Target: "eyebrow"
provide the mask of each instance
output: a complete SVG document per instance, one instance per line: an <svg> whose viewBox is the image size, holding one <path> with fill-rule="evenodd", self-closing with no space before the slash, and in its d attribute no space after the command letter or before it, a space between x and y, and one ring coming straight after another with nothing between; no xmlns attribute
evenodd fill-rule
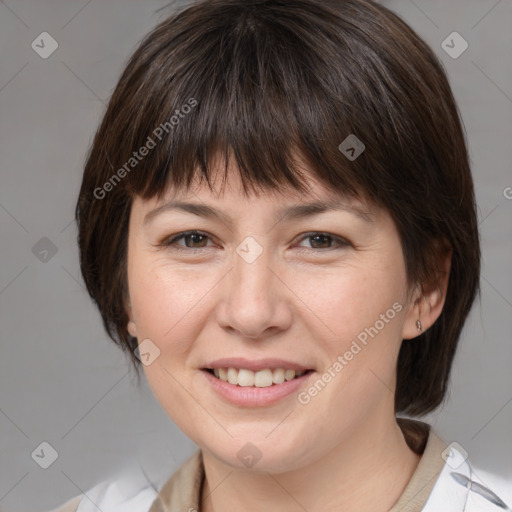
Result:
<svg viewBox="0 0 512 512"><path fill-rule="evenodd" d="M375 217L369 212L365 211L357 206L348 204L341 200L327 200L289 206L277 211L274 219L276 222L280 221L301 219L331 211L346 211L358 217L366 222L375 222ZM194 203L171 200L152 210L145 215L143 222L143 226L147 226L153 219L164 212L171 210L179 210L206 218L216 219L231 227L232 221L230 216L219 210L207 205Z"/></svg>

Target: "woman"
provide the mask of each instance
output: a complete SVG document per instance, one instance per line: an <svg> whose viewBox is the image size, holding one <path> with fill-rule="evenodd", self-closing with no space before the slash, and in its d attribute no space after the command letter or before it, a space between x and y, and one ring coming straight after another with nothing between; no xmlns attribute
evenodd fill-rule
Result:
<svg viewBox="0 0 512 512"><path fill-rule="evenodd" d="M77 207L81 269L88 291L99 307L108 335L128 353L136 371L142 367L154 394L168 415L200 448L160 489L146 484L121 497L116 482L104 482L58 510L203 511L235 510L456 511L508 509L488 483L479 480L460 445L444 443L426 423L396 416L421 416L442 404L459 336L478 289L480 254L474 194L463 129L448 81L435 55L405 23L386 8L366 0L326 1L207 0L195 4L163 22L147 36L130 60L112 96L87 160Z"/></svg>

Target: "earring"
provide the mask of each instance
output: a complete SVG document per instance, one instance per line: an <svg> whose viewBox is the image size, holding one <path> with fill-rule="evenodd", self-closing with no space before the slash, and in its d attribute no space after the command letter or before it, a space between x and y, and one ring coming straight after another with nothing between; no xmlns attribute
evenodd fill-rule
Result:
<svg viewBox="0 0 512 512"><path fill-rule="evenodd" d="M422 325L420 320L418 319L416 323L417 328L418 332L422 331Z"/></svg>

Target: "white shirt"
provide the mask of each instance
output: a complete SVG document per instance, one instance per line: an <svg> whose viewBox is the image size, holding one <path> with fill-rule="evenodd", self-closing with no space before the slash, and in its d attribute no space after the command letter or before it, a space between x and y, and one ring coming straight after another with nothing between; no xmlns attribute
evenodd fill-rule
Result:
<svg viewBox="0 0 512 512"><path fill-rule="evenodd" d="M165 500L159 499L161 487L149 482L143 470L138 476L124 477L111 481L102 482L85 493L76 507L78 497L61 507L49 512L197 512L200 487L203 471L201 451L199 450L186 461L166 483ZM440 445L433 442L427 445L424 454L431 458L443 456L445 461L428 498L420 512L512 512L511 508L499 497L497 490L502 485L497 483L492 475L475 469L453 443L441 454ZM399 510L420 510L414 507L407 507ZM512 490L512 481L508 484Z"/></svg>

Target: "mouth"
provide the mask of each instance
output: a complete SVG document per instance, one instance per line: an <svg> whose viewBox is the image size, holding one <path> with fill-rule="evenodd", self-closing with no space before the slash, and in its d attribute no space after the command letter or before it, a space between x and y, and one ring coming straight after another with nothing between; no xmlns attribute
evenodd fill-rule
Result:
<svg viewBox="0 0 512 512"><path fill-rule="evenodd" d="M280 368L265 368L255 371L245 368L223 367L217 367L215 368L203 368L202 370L213 376L219 380L230 384L234 386L250 388L268 388L278 386L284 383L298 379L315 371L311 369L303 370L299 370Z"/></svg>

